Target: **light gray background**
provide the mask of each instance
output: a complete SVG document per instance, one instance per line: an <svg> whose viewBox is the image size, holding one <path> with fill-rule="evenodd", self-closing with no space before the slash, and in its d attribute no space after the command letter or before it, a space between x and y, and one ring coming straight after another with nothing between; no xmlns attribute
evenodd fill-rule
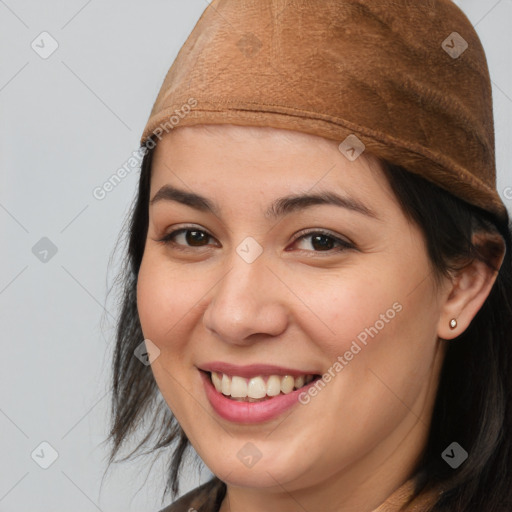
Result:
<svg viewBox="0 0 512 512"><path fill-rule="evenodd" d="M135 170L101 201L92 193L132 156L166 71L207 4L207 0L179 0L120 1L80 0L36 2L32 0L0 0L0 226L2 254L0 273L0 315L2 342L0 401L0 511L52 511L143 511L154 512L161 508L164 459L150 469L150 457L112 467L101 485L107 452L102 442L107 434L110 393L110 369L116 310L106 300L107 288L116 272L116 260L107 266L135 191L138 175ZM460 0L456 2L474 23L486 50L493 84L498 172L498 188L510 211L512 207L512 64L512 0ZM58 452L58 459L47 469L40 468L30 455L45 440ZM58 42L58 49L47 59L41 58L30 45L45 30ZM50 238L58 252L43 263L31 250L42 237ZM200 478L192 472L182 486L183 493L210 476L206 469ZM49 456L49 449L36 450L40 461Z"/></svg>

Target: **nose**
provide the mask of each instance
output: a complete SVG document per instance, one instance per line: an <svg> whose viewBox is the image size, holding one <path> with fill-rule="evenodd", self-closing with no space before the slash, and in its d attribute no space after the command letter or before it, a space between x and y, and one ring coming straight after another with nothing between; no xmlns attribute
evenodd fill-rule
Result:
<svg viewBox="0 0 512 512"><path fill-rule="evenodd" d="M251 263L247 263L235 255L229 270L213 289L211 299L203 314L203 322L205 327L225 342L238 345L250 344L263 337L277 336L285 331L289 320L289 309L286 305L286 288L268 267L265 259L261 257Z"/></svg>

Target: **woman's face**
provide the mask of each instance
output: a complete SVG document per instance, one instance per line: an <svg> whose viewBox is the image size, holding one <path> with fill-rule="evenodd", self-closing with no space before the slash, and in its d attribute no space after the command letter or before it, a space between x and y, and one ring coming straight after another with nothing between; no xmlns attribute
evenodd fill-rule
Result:
<svg viewBox="0 0 512 512"><path fill-rule="evenodd" d="M376 160L364 154L352 162L339 150L336 142L303 133L225 125L206 130L202 127L178 128L158 142L152 168L148 233L138 281L138 308L143 332L156 359L151 366L160 391L194 447L211 471L229 484L242 487L296 490L349 482L356 485L411 471L425 443L443 353L437 335L445 287L436 288L421 232L405 218ZM211 382L211 372L220 388L219 392Z"/></svg>

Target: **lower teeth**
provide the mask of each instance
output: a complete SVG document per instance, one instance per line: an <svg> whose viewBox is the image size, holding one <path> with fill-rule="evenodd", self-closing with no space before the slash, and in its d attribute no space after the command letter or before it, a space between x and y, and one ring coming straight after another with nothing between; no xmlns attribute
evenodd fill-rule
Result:
<svg viewBox="0 0 512 512"><path fill-rule="evenodd" d="M273 398L273 397L266 396L262 398L255 398L245 397L241 398L239 397L235 397L227 396L232 400L242 402L259 402L267 400Z"/></svg>

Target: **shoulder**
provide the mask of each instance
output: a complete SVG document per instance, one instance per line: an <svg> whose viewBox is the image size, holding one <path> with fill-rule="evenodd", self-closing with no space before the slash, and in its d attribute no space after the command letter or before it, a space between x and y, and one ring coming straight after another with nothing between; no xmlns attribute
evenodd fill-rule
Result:
<svg viewBox="0 0 512 512"><path fill-rule="evenodd" d="M218 512L220 505L225 494L226 488L224 483L216 477L190 491L173 503L159 512Z"/></svg>

